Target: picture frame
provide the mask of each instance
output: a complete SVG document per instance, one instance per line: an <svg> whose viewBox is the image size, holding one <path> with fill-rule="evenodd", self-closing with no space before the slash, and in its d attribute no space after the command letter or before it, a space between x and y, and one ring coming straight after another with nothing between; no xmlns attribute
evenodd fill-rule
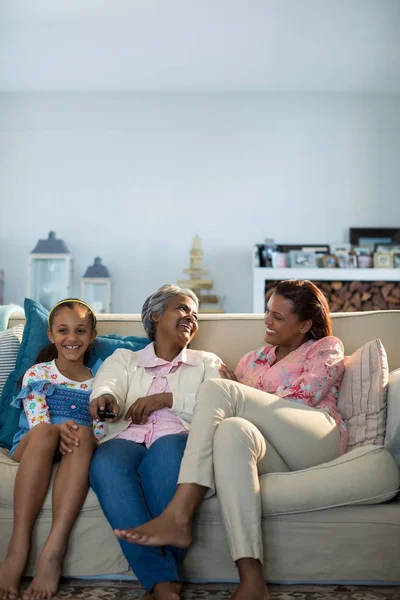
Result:
<svg viewBox="0 0 400 600"><path fill-rule="evenodd" d="M272 267L275 268L285 268L289 267L288 261L288 257L289 258L287 253L279 252L273 252L272 255Z"/></svg>
<svg viewBox="0 0 400 600"><path fill-rule="evenodd" d="M395 268L399 268L400 270L400 251L398 252L394 252L392 253L393 263L393 267Z"/></svg>
<svg viewBox="0 0 400 600"><path fill-rule="evenodd" d="M373 252L376 244L387 245L400 244L400 228L387 228L389 227L371 228L350 228L349 232L350 238L350 244L354 246L359 246L370 247Z"/></svg>
<svg viewBox="0 0 400 600"><path fill-rule="evenodd" d="M299 244L295 245L283 244L277 244L276 249L277 252L284 253L288 253L295 250L298 251L302 250L303 245Z"/></svg>
<svg viewBox="0 0 400 600"><path fill-rule="evenodd" d="M370 253L357 253L356 251L357 264L358 268L372 268L373 266L373 255Z"/></svg>
<svg viewBox="0 0 400 600"><path fill-rule="evenodd" d="M311 251L291 250L289 253L290 268L317 268L317 258L316 253Z"/></svg>
<svg viewBox="0 0 400 600"><path fill-rule="evenodd" d="M342 244L338 244L330 245L330 252L332 255L336 255L344 253L348 253L352 250L352 245L348 243L344 243Z"/></svg>
<svg viewBox="0 0 400 600"><path fill-rule="evenodd" d="M323 268L337 268L338 266L338 259L335 255L331 254L324 254L322 257L322 264Z"/></svg>
<svg viewBox="0 0 400 600"><path fill-rule="evenodd" d="M350 252L348 255L347 259L346 268L358 268L358 261L357 256L354 252Z"/></svg>
<svg viewBox="0 0 400 600"><path fill-rule="evenodd" d="M306 252L314 252L320 254L326 254L330 253L330 246L325 244L309 244L301 247L301 251Z"/></svg>
<svg viewBox="0 0 400 600"><path fill-rule="evenodd" d="M400 245L388 245L376 244L374 251L380 253L385 253L389 252L393 253L396 252L400 252Z"/></svg>
<svg viewBox="0 0 400 600"><path fill-rule="evenodd" d="M353 251L346 252L342 251L344 252L338 252L336 255L338 260L338 264L340 268L358 268L358 264L357 257L356 253Z"/></svg>
<svg viewBox="0 0 400 600"><path fill-rule="evenodd" d="M374 252L374 268L392 268L393 266L393 254L389 252L383 253Z"/></svg>
<svg viewBox="0 0 400 600"><path fill-rule="evenodd" d="M371 256L371 258L373 253L369 247L359 246L355 246L353 249L353 250L356 254L357 255L370 256Z"/></svg>
<svg viewBox="0 0 400 600"><path fill-rule="evenodd" d="M357 268L373 268L373 253L369 247L355 246L353 250L356 256L357 264Z"/></svg>

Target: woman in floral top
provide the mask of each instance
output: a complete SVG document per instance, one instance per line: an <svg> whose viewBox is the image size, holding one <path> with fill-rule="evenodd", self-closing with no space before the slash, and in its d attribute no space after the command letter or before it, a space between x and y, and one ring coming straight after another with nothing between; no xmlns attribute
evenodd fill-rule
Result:
<svg viewBox="0 0 400 600"><path fill-rule="evenodd" d="M225 364L221 368L222 379L205 381L199 390L189 437L181 467L177 492L162 515L140 527L116 532L117 536L137 544L148 545L170 544L187 546L192 542L191 525L195 510L205 496L209 496L217 489L221 512L232 557L238 567L240 584L234 595L234 600L267 600L268 593L263 574L263 553L261 523L261 498L259 476L271 472L298 470L333 460L347 449L346 427L337 409L338 392L344 370L344 355L341 341L333 336L327 302L321 291L309 281L290 280L279 283L269 300L264 321L266 326L265 346L244 356L233 373Z"/></svg>

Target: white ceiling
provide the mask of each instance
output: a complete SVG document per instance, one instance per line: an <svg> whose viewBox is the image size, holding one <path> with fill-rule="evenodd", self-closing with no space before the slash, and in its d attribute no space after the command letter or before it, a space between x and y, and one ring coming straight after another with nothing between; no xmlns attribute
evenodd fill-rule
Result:
<svg viewBox="0 0 400 600"><path fill-rule="evenodd" d="M400 92L400 0L0 0L0 91L102 91L213 92L299 91Z"/></svg>

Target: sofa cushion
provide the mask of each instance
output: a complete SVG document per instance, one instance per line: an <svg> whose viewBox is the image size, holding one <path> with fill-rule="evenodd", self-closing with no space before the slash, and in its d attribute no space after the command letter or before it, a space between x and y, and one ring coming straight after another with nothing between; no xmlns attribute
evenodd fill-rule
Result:
<svg viewBox="0 0 400 600"><path fill-rule="evenodd" d="M10 406L12 399L19 393L21 379L25 373L35 362L40 350L50 343L47 336L48 322L48 310L39 303L27 297L24 302L24 308L26 321L14 371L9 376L4 386L0 401L0 447L11 448L13 437L18 428L19 414L18 410ZM92 367L98 359L104 360L119 348L129 349L135 351L143 349L149 342L148 338L144 337L113 335L97 336L88 359L88 366Z"/></svg>
<svg viewBox="0 0 400 600"><path fill-rule="evenodd" d="M9 393L13 388L12 379L18 356L23 335L24 326L22 324L14 327L1 333L0 349L1 372L2 376L0 402L0 440L3 439L7 441L12 438L15 432L18 421L14 419L14 413L19 414L16 410L10 407ZM0 446L4 446L11 447L7 444L2 444L0 441Z"/></svg>
<svg viewBox="0 0 400 600"><path fill-rule="evenodd" d="M4 449L0 451L0 477L1 481L0 492L0 505L12 507L13 505L14 484L19 463L14 461L8 457L6 452ZM83 508L84 511L92 511L98 509L100 513L101 511L97 498L94 492L90 488ZM51 511L52 507L52 498L51 487L46 496L42 509ZM52 479L53 480L59 466L55 465L53 468Z"/></svg>
<svg viewBox="0 0 400 600"><path fill-rule="evenodd" d="M385 349L379 339L374 339L365 344L350 356L345 358L345 370L343 380L339 390L338 409L344 418L348 428L349 440L349 450L368 444L383 444L385 435L387 411L386 399L389 374L388 363Z"/></svg>
<svg viewBox="0 0 400 600"><path fill-rule="evenodd" d="M370 445L353 450L330 462L300 471L268 474L259 477L262 497L262 516L271 516L307 512L348 505L365 504L377 504L389 500L395 496L399 488L399 473L395 460L382 446ZM0 451L0 506L13 507L13 490L18 464ZM220 520L219 505L216 498L212 497L203 503L202 516L211 522ZM91 512L95 510L101 511L95 494L90 489L82 510ZM43 505L43 510L51 510L51 491L50 489ZM53 469L53 479L57 468L56 465Z"/></svg>
<svg viewBox="0 0 400 600"><path fill-rule="evenodd" d="M0 396L2 392L6 381L13 370L14 370L18 353L22 338L24 326L21 324L11 328L0 332Z"/></svg>
<svg viewBox="0 0 400 600"><path fill-rule="evenodd" d="M391 499L397 494L399 487L399 470L393 457L382 446L371 445L358 448L347 453L332 461L307 469L293 472L275 473L266 474L260 477L262 500L262 510L264 516L278 515L312 511L349 505L362 504L378 504Z"/></svg>
<svg viewBox="0 0 400 600"><path fill-rule="evenodd" d="M390 373L389 379L388 394L387 398L388 402L388 408L386 434L385 439L385 448L392 454L400 469L400 368Z"/></svg>

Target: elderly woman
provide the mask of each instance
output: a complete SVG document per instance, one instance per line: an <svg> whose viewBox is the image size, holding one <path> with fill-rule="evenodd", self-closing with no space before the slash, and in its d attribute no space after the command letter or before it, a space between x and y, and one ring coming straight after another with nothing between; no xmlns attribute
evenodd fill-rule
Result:
<svg viewBox="0 0 400 600"><path fill-rule="evenodd" d="M103 363L96 376L91 396L90 411L94 419L99 418L99 413L106 411L117 415L111 420L108 436L94 454L90 471L90 483L112 528L124 528L142 524L161 513L175 493L180 465L187 439L187 434L200 384L207 379L219 377L220 358L211 353L186 349L198 330L197 314L199 301L193 292L174 285L165 285L149 297L143 305L142 314L143 325L151 342L146 348L138 352L122 349L118 350ZM158 600L172 600L179 597L180 584L179 565L185 551L173 547L155 548L135 546L121 539L121 548L130 566L144 587Z"/></svg>
<svg viewBox="0 0 400 600"><path fill-rule="evenodd" d="M263 574L263 552L261 522L261 500L259 476L269 472L300 470L332 460L347 449L347 433L343 420L336 407L339 388L344 370L343 344L333 335L327 302L321 291L310 281L289 280L280 282L268 302L265 318L267 345L243 356L233 374L225 365L221 367L222 379L204 382L199 392L188 442L181 467L177 492L163 514L142 527L115 532L118 538L145 545L173 544L184 548L191 543L191 525L194 512L205 495L217 491L224 525L232 556L238 568L240 584L233 597L237 600L265 600L269 597Z"/></svg>

